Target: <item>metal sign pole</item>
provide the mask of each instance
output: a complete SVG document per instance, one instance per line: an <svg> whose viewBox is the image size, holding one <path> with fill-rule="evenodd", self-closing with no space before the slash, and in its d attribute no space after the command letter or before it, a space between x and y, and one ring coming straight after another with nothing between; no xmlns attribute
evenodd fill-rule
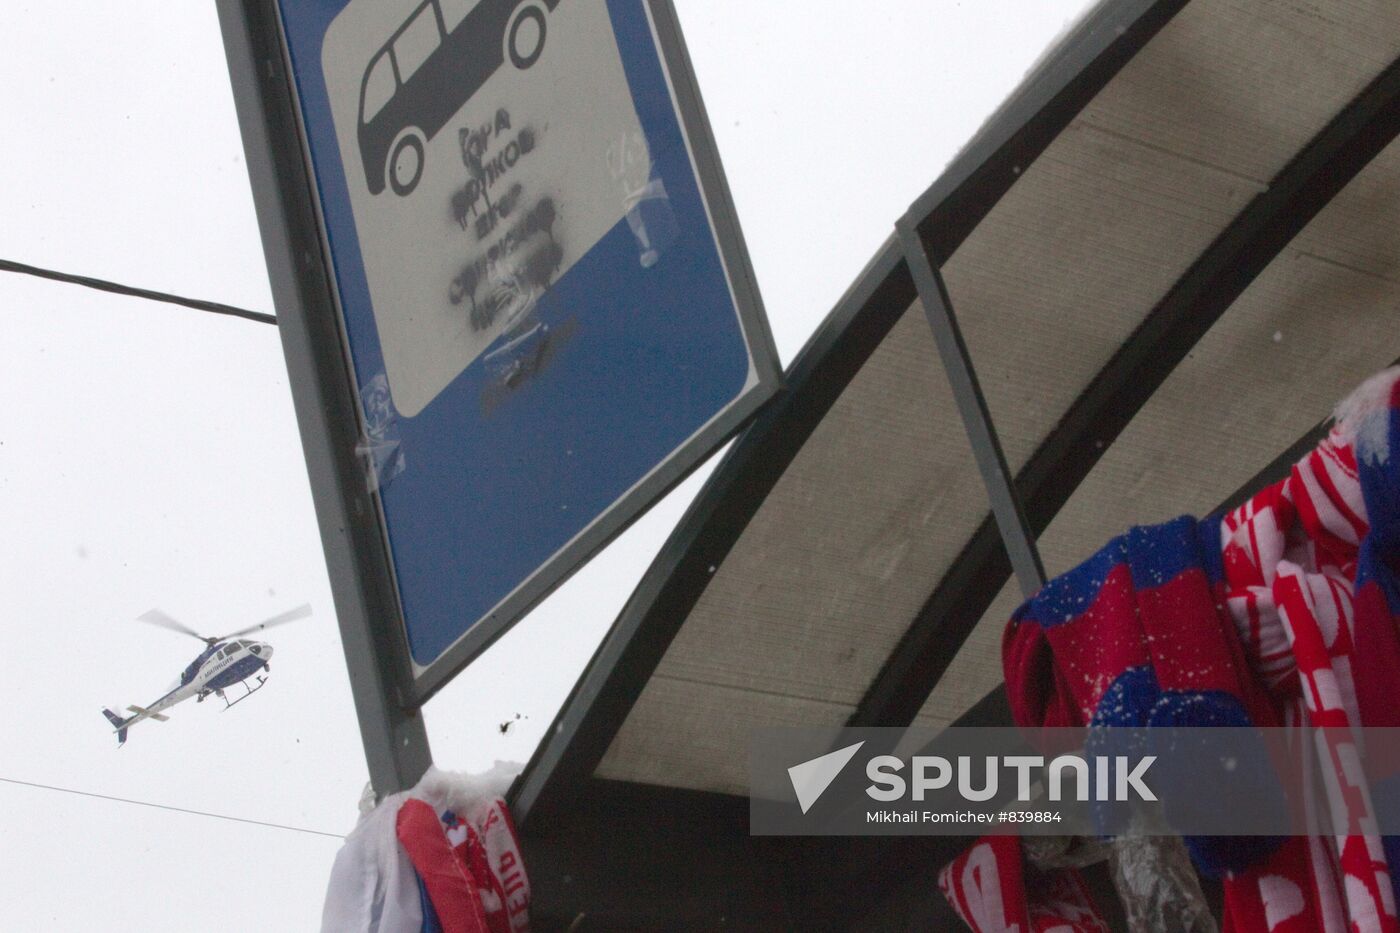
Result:
<svg viewBox="0 0 1400 933"><path fill-rule="evenodd" d="M400 4L369 0L219 0L233 84L347 658L375 788L381 792L413 783L431 761L422 725L413 712L748 420L780 387L780 367L675 19L666 0L424 2Z"/></svg>
<svg viewBox="0 0 1400 933"><path fill-rule="evenodd" d="M399 653L384 633L397 611L394 594L381 584L384 547L371 494L355 451L357 416L344 356L327 350L341 345L334 305L302 150L273 142L299 138L275 11L267 0L218 0L218 9L286 361L371 782L379 797L414 785L432 761L422 718L402 701L388 666Z"/></svg>

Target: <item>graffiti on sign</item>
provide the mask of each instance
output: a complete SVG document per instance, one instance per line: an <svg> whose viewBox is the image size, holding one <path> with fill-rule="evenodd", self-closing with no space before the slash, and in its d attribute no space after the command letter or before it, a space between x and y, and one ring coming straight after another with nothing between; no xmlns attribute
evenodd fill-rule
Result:
<svg viewBox="0 0 1400 933"><path fill-rule="evenodd" d="M343 162L356 227L393 411L413 418L471 365L481 365L498 382L519 383L526 375L539 375L563 320L540 305L574 265L620 222L637 238L639 263L650 269L675 233L663 185L651 178L652 159L636 113L606 3L484 0L476 4L450 0L352 0L330 25L322 49L322 65Z"/></svg>

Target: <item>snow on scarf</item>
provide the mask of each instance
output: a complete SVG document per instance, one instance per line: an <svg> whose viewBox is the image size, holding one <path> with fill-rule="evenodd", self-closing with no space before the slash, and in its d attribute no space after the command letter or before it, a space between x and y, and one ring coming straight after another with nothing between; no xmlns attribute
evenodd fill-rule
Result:
<svg viewBox="0 0 1400 933"><path fill-rule="evenodd" d="M1015 722L1021 727L1239 727L1276 725L1274 709L1266 692L1251 672L1229 616L1217 610L1224 597L1219 520L1200 522L1185 516L1161 525L1135 528L1109 542L1087 562L1050 582L1015 613L1002 644L1008 697ZM1196 837L1185 840L1197 865L1214 877L1252 865L1278 842L1265 838ZM1199 763L1159 751L1159 774L1178 766L1199 771ZM1090 743L1113 741L1109 732L1090 732ZM1193 798L1185 803L1198 811L1212 802ZM1268 786L1267 775L1253 775L1250 786ZM1165 796L1166 814L1171 818L1174 801ZM1217 780L1240 779L1222 772ZM1242 757L1246 761L1263 761L1258 755Z"/></svg>
<svg viewBox="0 0 1400 933"><path fill-rule="evenodd" d="M335 857L323 910L321 933L528 933L530 892L518 839L502 796L520 769L520 765L501 763L483 775L456 774L431 767L414 789L389 796L374 805L372 793L361 803L362 817Z"/></svg>
<svg viewBox="0 0 1400 933"><path fill-rule="evenodd" d="M1233 725L1400 726L1392 688L1400 674L1400 399L1400 368L1376 375L1339 407L1334 432L1281 482L1264 490L1220 521L1179 518L1164 525L1130 530L1082 565L1051 582L1014 615L1003 641L1003 658L1013 719L1022 727L1129 725ZM1393 932L1400 930L1388 862L1400 863L1400 844L1376 836L1373 801L1364 788L1329 801L1348 831L1331 844L1318 838L1294 838L1272 851L1257 840L1188 840L1197 863L1207 873L1225 875L1226 933ZM1335 741L1318 764L1342 777L1337 787L1352 790L1342 770L1346 741ZM1381 807L1400 805L1400 795L1383 783L1377 797ZM1000 928L970 924L981 933Z"/></svg>

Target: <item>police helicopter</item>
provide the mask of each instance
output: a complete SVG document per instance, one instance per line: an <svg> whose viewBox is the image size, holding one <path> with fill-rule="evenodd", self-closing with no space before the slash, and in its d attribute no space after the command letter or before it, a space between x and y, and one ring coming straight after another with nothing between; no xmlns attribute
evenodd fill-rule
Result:
<svg viewBox="0 0 1400 933"><path fill-rule="evenodd" d="M225 701L225 710L245 699L264 685L270 671L271 645L240 638L253 632L305 618L311 614L310 605L304 605L226 635L215 637L203 636L157 609L144 613L138 620L197 638L206 644L206 648L185 669L164 695L145 707L131 705L126 708L133 715L125 717L105 707L102 712L113 726L120 746L124 745L129 727L146 719L164 722L169 718L161 712L193 696L201 703L210 693ZM231 700L225 692L236 685L243 686L244 692Z"/></svg>

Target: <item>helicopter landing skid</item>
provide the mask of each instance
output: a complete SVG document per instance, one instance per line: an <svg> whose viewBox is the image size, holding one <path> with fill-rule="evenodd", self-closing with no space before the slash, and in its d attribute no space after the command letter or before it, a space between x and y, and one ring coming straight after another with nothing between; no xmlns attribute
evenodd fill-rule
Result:
<svg viewBox="0 0 1400 933"><path fill-rule="evenodd" d="M224 711L246 699L264 686L267 680L266 676L259 674L256 677L256 683L251 686L248 680L238 681L245 689L245 693L231 701L223 691L218 691L219 697L224 700L225 704Z"/></svg>

